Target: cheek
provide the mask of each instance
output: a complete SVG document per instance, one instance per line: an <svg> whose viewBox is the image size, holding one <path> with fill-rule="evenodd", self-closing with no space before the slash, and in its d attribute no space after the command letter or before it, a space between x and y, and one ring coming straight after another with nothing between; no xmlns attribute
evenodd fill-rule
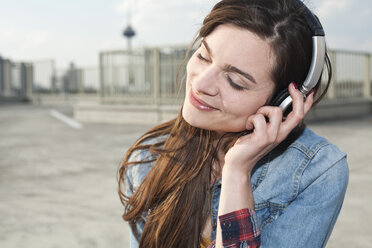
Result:
<svg viewBox="0 0 372 248"><path fill-rule="evenodd" d="M186 67L186 72L187 76L195 74L195 71L197 67L197 61L195 55L195 53L189 60Z"/></svg>
<svg viewBox="0 0 372 248"><path fill-rule="evenodd" d="M229 110L230 114L237 118L241 120L245 120L250 116L256 113L259 108L265 105L269 95L265 94L258 94L260 95L255 95L247 96L243 98L234 100L234 101L229 103L227 107L230 111Z"/></svg>

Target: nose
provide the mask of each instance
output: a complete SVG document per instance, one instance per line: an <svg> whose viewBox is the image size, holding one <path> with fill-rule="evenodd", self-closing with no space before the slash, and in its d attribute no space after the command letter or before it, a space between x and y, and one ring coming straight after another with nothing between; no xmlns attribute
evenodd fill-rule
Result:
<svg viewBox="0 0 372 248"><path fill-rule="evenodd" d="M213 66L209 66L211 67L201 69L194 76L194 80L191 81L192 85L192 87L196 92L200 94L204 94L210 96L214 96L218 94L219 92L218 83L217 85L218 79L218 69Z"/></svg>

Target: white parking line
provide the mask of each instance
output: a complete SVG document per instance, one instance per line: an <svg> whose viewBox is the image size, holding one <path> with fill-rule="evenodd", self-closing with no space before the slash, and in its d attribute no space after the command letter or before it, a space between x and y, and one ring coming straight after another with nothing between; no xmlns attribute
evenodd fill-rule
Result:
<svg viewBox="0 0 372 248"><path fill-rule="evenodd" d="M59 120L63 122L69 126L76 129L82 129L83 127L84 126L80 123L69 117L64 115L56 110L52 109L51 111L50 109L50 115Z"/></svg>

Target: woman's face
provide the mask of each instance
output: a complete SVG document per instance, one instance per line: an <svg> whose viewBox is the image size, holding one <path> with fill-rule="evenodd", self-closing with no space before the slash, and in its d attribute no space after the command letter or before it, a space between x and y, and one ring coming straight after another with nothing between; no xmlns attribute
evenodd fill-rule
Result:
<svg viewBox="0 0 372 248"><path fill-rule="evenodd" d="M186 95L182 113L184 119L191 125L199 128L216 131L219 133L230 132L236 132L245 130L247 118L251 115L256 113L259 108L269 101L274 90L274 83L270 76L271 70L275 60L271 48L268 43L249 31L229 24L224 24L218 26L211 34L205 37L200 47L193 55L190 59L187 66Z"/></svg>

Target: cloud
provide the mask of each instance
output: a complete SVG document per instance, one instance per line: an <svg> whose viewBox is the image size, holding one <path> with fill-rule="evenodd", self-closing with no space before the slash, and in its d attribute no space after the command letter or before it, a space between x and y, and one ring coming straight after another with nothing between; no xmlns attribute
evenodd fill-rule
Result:
<svg viewBox="0 0 372 248"><path fill-rule="evenodd" d="M367 51L372 51L372 39L369 39L369 41L367 41L363 43L362 42L361 48Z"/></svg>
<svg viewBox="0 0 372 248"><path fill-rule="evenodd" d="M371 50L369 45L367 45L371 39L372 30L372 26L368 24L372 18L372 9L370 0L358 0L357 2L349 0L310 0L316 7L314 12L319 16L325 30L329 47L334 48L352 50Z"/></svg>
<svg viewBox="0 0 372 248"><path fill-rule="evenodd" d="M113 7L114 11L121 14L127 14L127 11L130 9L131 5L131 1L123 1L123 2L115 4Z"/></svg>
<svg viewBox="0 0 372 248"><path fill-rule="evenodd" d="M57 58L59 66L60 65L66 66L71 60L81 64L88 65L97 64L98 59L99 45L100 40L94 37L61 33L55 30L30 30L21 28L9 27L7 28L0 28L0 33L4 34L0 36L0 40L1 56L17 61L31 61L43 59L53 59Z"/></svg>
<svg viewBox="0 0 372 248"><path fill-rule="evenodd" d="M131 15L131 13L136 11L136 8L139 2L143 1L141 0L136 1L132 0L123 0L122 2L118 3L115 4L114 7L113 7L116 13L123 14L127 16L127 18L129 18L131 17L127 15Z"/></svg>
<svg viewBox="0 0 372 248"><path fill-rule="evenodd" d="M201 24L204 17L218 0L109 0L107 5L100 3L94 12L86 11L67 19L58 13L68 13L58 9L58 12L48 12L51 18L47 19L39 17L42 13L33 12L27 15L20 11L8 11L0 9L3 19L10 21L0 23L0 55L18 60L28 60L44 58L55 58L60 65L67 66L70 61L75 61L77 65L92 65L98 63L98 53L102 50L108 50L125 49L127 43L121 34L130 19L137 34L133 40L133 47L186 44L191 41ZM362 49L372 51L372 25L368 24L372 18L372 0L362 0L354 1L348 0L303 0L310 4L321 19L326 31L329 48ZM85 26L80 25L81 20L85 20ZM131 11L132 17L128 16Z"/></svg>
<svg viewBox="0 0 372 248"><path fill-rule="evenodd" d="M325 0L321 2L316 11L320 19L324 19L328 18L332 16L338 15L343 12L347 10L350 6L352 2L351 0Z"/></svg>
<svg viewBox="0 0 372 248"><path fill-rule="evenodd" d="M46 44L47 42L47 38L48 36L47 31L43 30L30 30L11 27L5 27L7 28L2 28L1 27L0 32L2 35L0 37L0 46L5 48L10 46L14 46L19 48L17 49L30 49L36 46L41 46Z"/></svg>
<svg viewBox="0 0 372 248"><path fill-rule="evenodd" d="M23 49L30 49L35 46L41 46L46 44L47 42L47 33L44 31L39 31L35 30L37 31L32 31L28 34L26 36L23 42L22 41Z"/></svg>
<svg viewBox="0 0 372 248"><path fill-rule="evenodd" d="M137 34L133 41L134 46L153 45L176 44L185 44L191 41L195 35L202 22L204 17L218 0L211 0L207 1L203 0L191 0L187 1L183 0L159 0L155 1L151 0L125 0L114 7L116 13L127 16L126 21L124 18L122 25L124 28L128 23L129 18ZM128 18L129 13L132 16Z"/></svg>

